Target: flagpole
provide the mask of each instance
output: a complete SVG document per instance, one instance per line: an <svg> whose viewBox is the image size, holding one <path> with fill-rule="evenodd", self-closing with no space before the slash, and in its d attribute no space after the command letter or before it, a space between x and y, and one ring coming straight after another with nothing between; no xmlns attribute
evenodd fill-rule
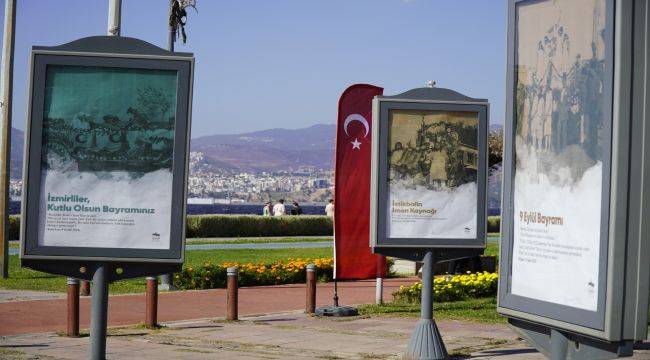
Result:
<svg viewBox="0 0 650 360"><path fill-rule="evenodd" d="M375 305L382 305L383 303L383 278L377 276L376 281Z"/></svg>
<svg viewBox="0 0 650 360"><path fill-rule="evenodd" d="M386 257L382 255L377 255L376 274L376 281L375 304L378 305L383 305L383 269L385 265L386 261Z"/></svg>
<svg viewBox="0 0 650 360"><path fill-rule="evenodd" d="M122 0L109 0L109 9L108 26L107 35L112 36L121 36L121 10Z"/></svg>

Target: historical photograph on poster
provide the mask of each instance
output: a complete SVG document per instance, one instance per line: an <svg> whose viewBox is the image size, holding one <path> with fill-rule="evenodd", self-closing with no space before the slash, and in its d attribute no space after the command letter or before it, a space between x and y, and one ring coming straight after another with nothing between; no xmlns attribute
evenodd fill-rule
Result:
<svg viewBox="0 0 650 360"><path fill-rule="evenodd" d="M388 157L389 177L389 196L387 204L387 235L393 238L448 238L471 239L477 236L477 221L478 113L472 112L405 110L390 110L389 115Z"/></svg>
<svg viewBox="0 0 650 360"><path fill-rule="evenodd" d="M541 1L523 1L516 5L516 16L514 121L515 127L515 157L513 211L512 294L595 312L598 304L601 208L604 167L610 110L606 96L606 33L611 30L606 28L606 0L575 0L567 1L545 0Z"/></svg>
<svg viewBox="0 0 650 360"><path fill-rule="evenodd" d="M43 121L38 245L45 246L159 249L168 249L170 245L170 227L172 196L172 170L176 109L177 71L57 65L48 65L46 72Z"/></svg>

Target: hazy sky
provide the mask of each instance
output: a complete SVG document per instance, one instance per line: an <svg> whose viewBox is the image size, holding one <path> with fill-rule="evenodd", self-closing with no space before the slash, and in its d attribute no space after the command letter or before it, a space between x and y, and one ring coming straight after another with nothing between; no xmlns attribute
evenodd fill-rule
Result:
<svg viewBox="0 0 650 360"><path fill-rule="evenodd" d="M451 88L473 97L488 98L491 103L491 123L503 123L505 105L506 1L462 0L197 0L198 13L190 11L187 33L189 37L187 45L177 43L176 50L194 53L196 58L192 136L244 132L278 127L299 128L319 123L335 123L338 96L348 86L355 83L368 83L384 87L387 96L425 85L428 80L436 80L439 87ZM56 45L87 36L106 34L108 0L18 0L14 89L14 127L24 129L29 52L32 45ZM167 47L167 0L123 0L122 17L122 35L140 38L162 47ZM4 0L0 12L4 16Z"/></svg>

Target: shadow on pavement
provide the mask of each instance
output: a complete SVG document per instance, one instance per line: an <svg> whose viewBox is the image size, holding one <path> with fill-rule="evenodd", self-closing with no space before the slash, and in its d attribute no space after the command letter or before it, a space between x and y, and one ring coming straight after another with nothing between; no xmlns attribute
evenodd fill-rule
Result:
<svg viewBox="0 0 650 360"><path fill-rule="evenodd" d="M650 350L650 342L638 342L634 344L634 350Z"/></svg>

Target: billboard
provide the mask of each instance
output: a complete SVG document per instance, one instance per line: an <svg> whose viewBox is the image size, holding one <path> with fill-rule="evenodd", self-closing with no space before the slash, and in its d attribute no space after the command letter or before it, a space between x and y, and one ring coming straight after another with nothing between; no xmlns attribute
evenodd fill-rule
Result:
<svg viewBox="0 0 650 360"><path fill-rule="evenodd" d="M139 40L128 38L92 37L57 47L35 47L32 52L31 95L27 129L21 258L28 261L36 259L102 260L183 263L184 228L190 107L193 61L191 54L171 53Z"/></svg>
<svg viewBox="0 0 650 360"><path fill-rule="evenodd" d="M477 177L478 167L478 114L473 112L445 111L429 111L394 109L389 112L388 157L388 182L389 189L387 231L389 238L475 238L477 231L477 204L476 200L478 191Z"/></svg>
<svg viewBox="0 0 650 360"><path fill-rule="evenodd" d="M438 88L419 88L399 95L375 97L373 112L373 140L371 194L371 244L375 249L386 248L408 248L413 249L438 248L466 248L481 249L485 246L486 224L486 205L487 161L486 152L489 105L486 100L470 98L451 90Z"/></svg>
<svg viewBox="0 0 650 360"><path fill-rule="evenodd" d="M613 354L632 354L632 342L647 336L648 279L650 275L646 260L650 250L645 222L648 158L646 113L647 103L647 70L642 66L648 59L647 46L648 20L647 3L641 1L619 2L611 0L509 0L507 101L507 115L504 134L503 193L498 311L509 317L509 322L540 350L578 359L611 358ZM581 345L567 349L561 345L572 341Z"/></svg>

